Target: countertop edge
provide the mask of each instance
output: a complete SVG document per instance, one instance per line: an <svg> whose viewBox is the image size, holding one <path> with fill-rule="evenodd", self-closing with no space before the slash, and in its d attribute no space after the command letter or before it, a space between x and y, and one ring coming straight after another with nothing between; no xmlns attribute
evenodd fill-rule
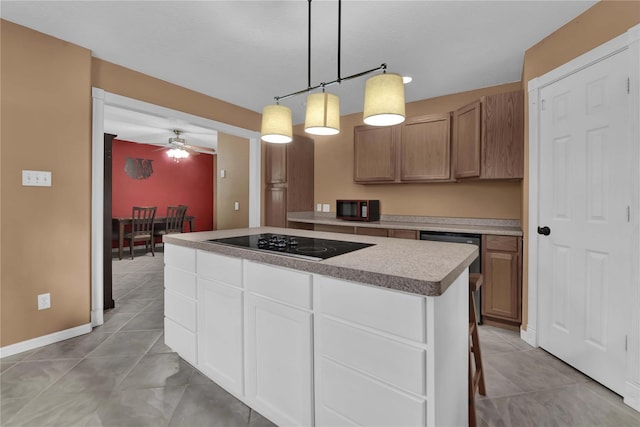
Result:
<svg viewBox="0 0 640 427"><path fill-rule="evenodd" d="M167 235L163 237L163 242L176 245L243 259L306 272L324 275L330 277L417 295L436 297L442 295L455 280L473 261L479 254L476 248L462 261L439 281L431 281L358 269L348 266L335 265L275 254L197 240L187 237L207 232ZM293 232L302 230L286 229ZM253 232L260 229L249 230Z"/></svg>

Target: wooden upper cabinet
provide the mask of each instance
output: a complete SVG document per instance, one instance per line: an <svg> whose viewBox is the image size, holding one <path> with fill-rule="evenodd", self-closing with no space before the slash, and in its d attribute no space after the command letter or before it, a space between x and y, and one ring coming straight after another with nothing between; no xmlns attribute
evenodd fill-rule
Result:
<svg viewBox="0 0 640 427"><path fill-rule="evenodd" d="M287 148L289 144L281 144L267 143L265 156L266 166L266 173L265 178L266 184L278 184L287 182Z"/></svg>
<svg viewBox="0 0 640 427"><path fill-rule="evenodd" d="M451 113L445 113L413 118L406 121L402 126L400 149L401 172L400 181L415 181L446 180L450 178L450 149Z"/></svg>
<svg viewBox="0 0 640 427"><path fill-rule="evenodd" d="M455 149L454 178L461 178L480 177L480 171L481 121L481 106L480 101L476 101L457 110L455 114L455 141L454 145Z"/></svg>
<svg viewBox="0 0 640 427"><path fill-rule="evenodd" d="M396 147L399 130L398 126L383 127L363 126L358 126L354 128L354 181L362 183L385 182L392 182L396 180Z"/></svg>
<svg viewBox="0 0 640 427"><path fill-rule="evenodd" d="M524 159L524 95L522 91L513 92L486 96L457 110L454 119L454 177L460 179L469 178L492 179L523 179Z"/></svg>
<svg viewBox="0 0 640 427"><path fill-rule="evenodd" d="M486 179L523 178L524 164L524 95L522 91L487 96L482 99L483 131L482 170L481 176Z"/></svg>
<svg viewBox="0 0 640 427"><path fill-rule="evenodd" d="M451 131L451 113L444 113L412 118L400 125L388 127L359 126L354 129L354 181L358 183L390 183L413 182L444 181L451 179L451 153L450 149Z"/></svg>

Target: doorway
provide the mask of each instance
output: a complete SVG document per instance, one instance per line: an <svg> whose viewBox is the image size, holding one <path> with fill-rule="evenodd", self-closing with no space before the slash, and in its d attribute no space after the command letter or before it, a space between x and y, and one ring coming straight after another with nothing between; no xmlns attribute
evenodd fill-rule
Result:
<svg viewBox="0 0 640 427"><path fill-rule="evenodd" d="M638 248L640 237L638 229L639 169L640 161L638 119L639 91L635 82L640 83L638 68L631 65L640 57L637 29L619 37L529 83L530 138L529 247L529 320L524 335L531 344L540 346L624 397L625 402L640 411L640 349L640 322L637 308L640 304Z"/></svg>
<svg viewBox="0 0 640 427"><path fill-rule="evenodd" d="M260 156L261 146L258 132L237 127L163 107L110 93L98 88L92 88L93 103L92 132L92 217L91 240L91 321L93 327L103 324L104 296L105 248L103 243L105 238L104 219L104 113L105 105L116 107L138 113L148 114L160 118L170 118L178 121L216 130L227 134L249 139L249 227L255 227L260 225L260 187L261 165Z"/></svg>

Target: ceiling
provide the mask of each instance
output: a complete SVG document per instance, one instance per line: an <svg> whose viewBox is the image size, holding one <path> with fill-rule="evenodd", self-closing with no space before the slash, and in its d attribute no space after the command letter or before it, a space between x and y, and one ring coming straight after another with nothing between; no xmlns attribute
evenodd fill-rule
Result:
<svg viewBox="0 0 640 427"><path fill-rule="evenodd" d="M307 88L307 1L13 1L1 0L0 17L90 49L95 57L159 78L257 112L280 96ZM407 102L521 80L524 51L597 2L577 0L527 1L381 1L343 0L342 6L341 53L341 78L387 63L389 71L414 77L406 87ZM312 14L311 86L337 79L338 5L337 0L313 0ZM177 124L154 117L133 121L121 111L106 110L105 130L116 133L123 139L132 134L138 139L146 135L162 135L165 144ZM340 96L342 115L362 111L365 78L357 78L326 89ZM292 108L294 123L304 122L305 95L301 95L280 102ZM185 133L188 144L211 146L210 141L194 141ZM207 129L193 129L191 138Z"/></svg>

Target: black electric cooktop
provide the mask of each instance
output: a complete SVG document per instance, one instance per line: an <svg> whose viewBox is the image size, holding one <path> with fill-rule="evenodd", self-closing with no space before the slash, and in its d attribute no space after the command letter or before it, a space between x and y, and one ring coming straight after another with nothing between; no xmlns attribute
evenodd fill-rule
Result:
<svg viewBox="0 0 640 427"><path fill-rule="evenodd" d="M319 261L368 247L374 245L372 244L322 239L267 233L259 234L217 239L211 239L206 241L222 244L256 250L279 253L283 255L291 256L310 260Z"/></svg>

